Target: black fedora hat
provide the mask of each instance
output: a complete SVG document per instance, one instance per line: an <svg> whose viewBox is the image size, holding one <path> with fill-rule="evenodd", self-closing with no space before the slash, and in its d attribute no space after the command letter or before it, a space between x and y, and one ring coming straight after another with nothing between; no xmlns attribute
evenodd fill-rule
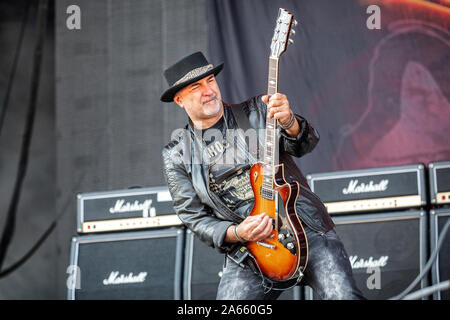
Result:
<svg viewBox="0 0 450 320"><path fill-rule="evenodd" d="M223 63L215 67L207 61L202 52L196 52L181 59L165 70L164 75L168 84L171 87L165 91L160 98L162 102L173 102L174 97L177 92L186 86L203 78L211 74L217 75L223 69Z"/></svg>

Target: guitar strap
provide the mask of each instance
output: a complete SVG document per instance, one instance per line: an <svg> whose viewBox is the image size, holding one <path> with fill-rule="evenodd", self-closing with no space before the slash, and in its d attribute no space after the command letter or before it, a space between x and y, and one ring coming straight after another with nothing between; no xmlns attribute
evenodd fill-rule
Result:
<svg viewBox="0 0 450 320"><path fill-rule="evenodd" d="M234 104L232 105L228 104L227 107L229 107L234 119L237 124L238 128L242 130L243 133L248 133L248 129L254 129L257 136L257 145L252 147L250 151L247 145L247 153L248 151L253 159L253 163L257 162L261 151L264 149L262 144L264 136L258 136L261 134L261 130L258 130L252 127L250 121L250 116L245 110L247 109L240 104ZM241 136L245 146L246 144L244 136Z"/></svg>

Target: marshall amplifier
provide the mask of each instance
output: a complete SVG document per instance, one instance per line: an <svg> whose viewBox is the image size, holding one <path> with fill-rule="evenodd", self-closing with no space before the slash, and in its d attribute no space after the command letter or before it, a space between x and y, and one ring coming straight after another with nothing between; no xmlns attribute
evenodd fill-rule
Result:
<svg viewBox="0 0 450 320"><path fill-rule="evenodd" d="M209 247L200 240L189 230L186 231L186 238L183 289L183 300L212 300L216 299L217 291L222 272L225 256L214 249ZM300 300L300 288L297 286L282 293L279 298L281 300Z"/></svg>
<svg viewBox="0 0 450 320"><path fill-rule="evenodd" d="M343 243L352 266L354 278L358 287L366 298L370 300L384 300L396 296L409 286L412 281L417 277L425 265L427 257L427 220L425 211L415 211L411 210L386 213L366 214L334 217L333 219L336 225L335 230ZM310 287L305 287L305 299L320 299ZM427 286L426 278L411 291L418 290Z"/></svg>
<svg viewBox="0 0 450 320"><path fill-rule="evenodd" d="M428 165L429 170L430 188L431 203L437 205L450 203L450 161L445 162L433 162Z"/></svg>
<svg viewBox="0 0 450 320"><path fill-rule="evenodd" d="M182 265L182 260L184 236L184 229L169 228L162 230L140 231L107 234L85 235L73 238L71 249L71 256L70 267L66 270L69 274L67 282L69 300L91 300L118 299L122 300L145 299L162 299L166 300L181 299Z"/></svg>
<svg viewBox="0 0 450 320"><path fill-rule="evenodd" d="M80 233L89 233L136 229L175 226L182 224L174 211L171 197L167 187L151 187L149 188L140 188L103 192L86 193L78 194L77 199L77 231Z"/></svg>
<svg viewBox="0 0 450 320"><path fill-rule="evenodd" d="M307 179L312 191L323 201L327 209L330 214L336 214L363 211L374 211L398 208L407 208L420 207L426 205L426 194L424 172L424 164L367 169L310 174Z"/></svg>
<svg viewBox="0 0 450 320"><path fill-rule="evenodd" d="M444 241L441 247L435 263L432 268L432 280L433 284L437 284L442 281L450 279L450 236L448 232ZM436 247L439 237L444 226L450 218L450 208L446 208L444 209L430 210L430 255ZM450 300L450 290L434 293L433 299Z"/></svg>

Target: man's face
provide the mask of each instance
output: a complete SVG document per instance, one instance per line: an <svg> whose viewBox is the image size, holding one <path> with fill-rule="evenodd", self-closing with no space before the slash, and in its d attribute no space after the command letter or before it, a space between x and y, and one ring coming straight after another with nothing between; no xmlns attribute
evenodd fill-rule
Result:
<svg viewBox="0 0 450 320"><path fill-rule="evenodd" d="M220 91L214 75L210 75L202 79L187 86L179 91L173 100L181 107L185 109L192 121L204 121L214 119L222 115L223 109Z"/></svg>

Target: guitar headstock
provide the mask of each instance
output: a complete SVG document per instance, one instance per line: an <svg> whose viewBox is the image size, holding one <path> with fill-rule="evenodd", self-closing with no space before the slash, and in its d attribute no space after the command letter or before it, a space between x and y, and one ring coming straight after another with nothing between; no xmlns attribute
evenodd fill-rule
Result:
<svg viewBox="0 0 450 320"><path fill-rule="evenodd" d="M288 44L293 43L293 40L289 37L295 35L295 30L292 29L297 25L297 21L293 18L293 14L282 8L280 8L274 33L272 40L271 47L271 51L270 58L279 58L286 49Z"/></svg>

